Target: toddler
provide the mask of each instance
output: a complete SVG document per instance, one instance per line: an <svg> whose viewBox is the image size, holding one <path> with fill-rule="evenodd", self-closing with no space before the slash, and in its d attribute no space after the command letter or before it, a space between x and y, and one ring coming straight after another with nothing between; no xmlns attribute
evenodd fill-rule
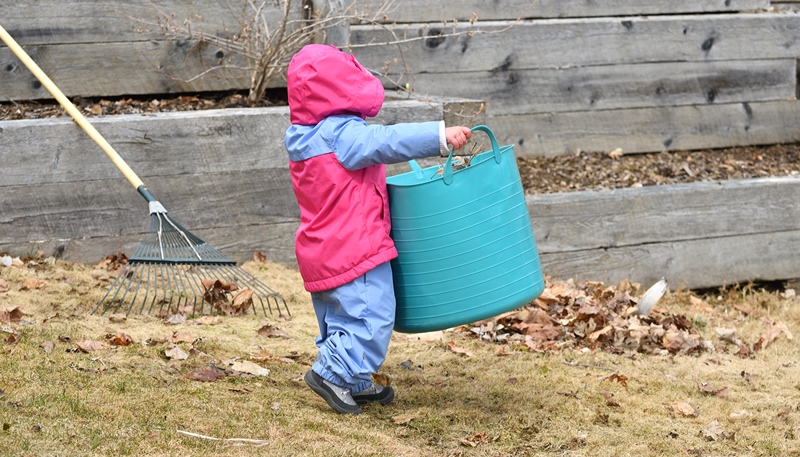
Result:
<svg viewBox="0 0 800 457"><path fill-rule="evenodd" d="M296 257L305 288L310 292L320 331L317 359L304 378L306 383L338 413L361 414L359 405L369 402L390 403L394 397L394 389L372 384L371 378L385 359L395 319L395 300L390 261L398 255L390 235L391 224L387 194L385 165L449 153L448 144L457 149L463 147L471 135L470 129L462 126L446 127L443 121L398 124L389 126L367 125L364 119L377 115L385 99L382 84L351 55L327 45L313 44L305 46L292 59L286 72L291 125L285 137L293 188L300 208L300 225L296 235Z"/></svg>

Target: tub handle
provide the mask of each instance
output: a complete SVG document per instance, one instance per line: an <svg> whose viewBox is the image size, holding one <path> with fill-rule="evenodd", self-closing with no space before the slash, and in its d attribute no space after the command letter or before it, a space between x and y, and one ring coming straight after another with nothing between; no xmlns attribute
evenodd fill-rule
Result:
<svg viewBox="0 0 800 457"><path fill-rule="evenodd" d="M484 125L478 125L471 128L473 132L480 130L487 134L490 140L494 154L494 158L497 163L501 163L502 155L498 144L496 138L490 128ZM450 185L453 181L453 176L452 163L454 150L452 148L444 167L443 176L443 180L446 185Z"/></svg>

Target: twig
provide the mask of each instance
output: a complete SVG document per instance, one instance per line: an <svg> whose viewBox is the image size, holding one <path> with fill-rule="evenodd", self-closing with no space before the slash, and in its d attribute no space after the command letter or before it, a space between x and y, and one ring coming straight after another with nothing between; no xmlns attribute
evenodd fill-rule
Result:
<svg viewBox="0 0 800 457"><path fill-rule="evenodd" d="M618 370L601 366L600 366L585 364L581 364L570 362L568 362L564 361L563 364L570 366L576 367L591 368L604 370L608 371L612 371L613 372Z"/></svg>
<svg viewBox="0 0 800 457"><path fill-rule="evenodd" d="M246 444L252 445L258 447L269 445L269 441L265 440L250 439L242 438L218 438L214 437L181 430L177 430L178 433L181 434L197 438L215 441L227 441Z"/></svg>

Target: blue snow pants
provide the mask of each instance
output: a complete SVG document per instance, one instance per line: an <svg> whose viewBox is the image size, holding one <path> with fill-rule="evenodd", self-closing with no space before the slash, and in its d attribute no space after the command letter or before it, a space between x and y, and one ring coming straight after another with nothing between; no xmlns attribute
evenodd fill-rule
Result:
<svg viewBox="0 0 800 457"><path fill-rule="evenodd" d="M348 283L330 290L311 293L312 302L314 307L321 335L315 340L318 350L317 361L312 365L312 370L335 385L348 388L353 392L358 392L371 386L371 374L377 372L385 359L395 321L395 312L396 304L390 263L386 262Z"/></svg>

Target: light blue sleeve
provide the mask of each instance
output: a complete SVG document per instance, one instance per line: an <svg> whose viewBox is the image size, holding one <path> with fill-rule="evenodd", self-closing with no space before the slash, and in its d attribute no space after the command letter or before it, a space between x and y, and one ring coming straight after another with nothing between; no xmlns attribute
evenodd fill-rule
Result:
<svg viewBox="0 0 800 457"><path fill-rule="evenodd" d="M440 121L413 123L404 123L387 126L374 124L368 125L358 117L351 117L348 122L338 122L331 125L333 151L342 165L347 169L355 170L378 164L388 164L404 162L415 159L440 155Z"/></svg>

